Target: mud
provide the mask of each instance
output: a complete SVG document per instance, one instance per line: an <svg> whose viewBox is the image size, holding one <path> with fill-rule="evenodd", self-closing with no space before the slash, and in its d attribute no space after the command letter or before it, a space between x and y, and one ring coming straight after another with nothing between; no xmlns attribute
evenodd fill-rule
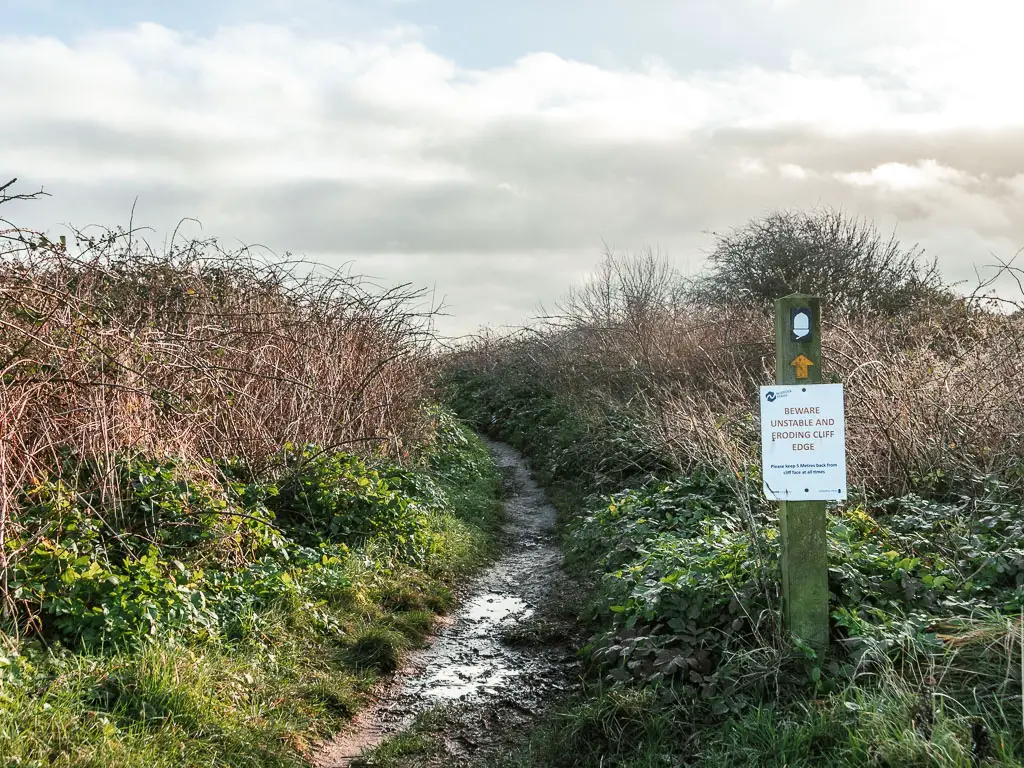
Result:
<svg viewBox="0 0 1024 768"><path fill-rule="evenodd" d="M519 727L570 686L576 672L575 656L567 644L508 643L508 637L523 634L538 612L546 613L559 580L561 556L554 539L555 510L531 476L522 457L507 444L489 443L492 454L510 482L505 504L504 555L469 586L459 610L445 621L430 646L414 654L398 676L346 730L318 750L313 763L319 768L343 768L390 736L408 728L418 716L436 709L443 732L438 749L444 753L444 765L473 764L474 754L482 751L510 727Z"/></svg>

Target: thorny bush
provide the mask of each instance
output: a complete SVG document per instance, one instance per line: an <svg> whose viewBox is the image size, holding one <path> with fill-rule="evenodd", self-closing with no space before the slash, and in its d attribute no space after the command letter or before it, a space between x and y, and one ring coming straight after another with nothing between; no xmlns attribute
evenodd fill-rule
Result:
<svg viewBox="0 0 1024 768"><path fill-rule="evenodd" d="M275 534L265 524L271 499L285 516L317 516L315 527L342 542L375 534L373 515L314 486L357 474L366 485L351 488L367 504L383 503L391 516L381 526L395 529L416 515L385 487L386 481L358 463L364 458L386 457L402 461L430 428L421 404L427 393L432 310L420 308L423 294L404 286L384 291L345 273L324 271L302 263L258 258L247 249L228 253L215 242L174 238L165 253L155 253L136 231L74 232L70 243L14 228L0 237L0 598L5 616L25 611L27 596L10 582L13 572L49 547L88 546L91 528L146 537L161 553L169 535L179 548L222 549L240 565L248 563ZM133 568L132 574L111 571L110 578L145 584L149 551L111 539L111 550L87 565L69 565L60 578L91 580L110 569ZM222 492L232 472L249 477L250 494L240 502L249 518L229 513ZM179 570L168 595L153 597L158 602L186 601L193 575ZM172 467L188 465L206 474L171 480ZM411 529L397 535L397 545L413 550L417 545ZM281 473L297 453L305 463L301 472ZM54 525L79 526L61 539L48 529ZM73 564L92 553L52 555ZM279 497L269 488L279 477L286 481ZM204 497L207 487L219 487L217 500ZM203 616L203 605L181 608ZM314 444L323 455L301 454Z"/></svg>

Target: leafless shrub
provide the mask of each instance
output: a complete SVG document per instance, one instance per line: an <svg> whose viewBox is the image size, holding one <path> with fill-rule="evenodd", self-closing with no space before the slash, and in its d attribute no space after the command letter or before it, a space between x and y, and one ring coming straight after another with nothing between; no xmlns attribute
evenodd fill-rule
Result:
<svg viewBox="0 0 1024 768"><path fill-rule="evenodd" d="M528 369L527 377L550 384L585 409L607 404L628 407L645 420L650 432L683 468L710 464L740 474L759 463L760 440L757 387L774 382L774 337L771 317L759 307L741 308L735 303L711 306L694 295L666 263L648 253L634 260L610 255L593 281L572 292L545 324L507 339L491 338L486 345L490 368ZM980 295L918 303L893 314L833 311L824 318L823 345L825 379L845 382L850 482L880 493L906 493L919 480L945 473L968 479L1015 468L1024 447L1024 315L998 312ZM482 350L478 344L464 353L463 364L474 365Z"/></svg>
<svg viewBox="0 0 1024 768"><path fill-rule="evenodd" d="M29 478L57 474L62 456L68 453L109 467L115 455L143 453L154 456L244 458L255 471L264 471L285 443L401 455L423 428L420 404L427 384L433 308L419 309L424 294L405 285L384 291L344 272L324 272L308 264L256 258L250 251L225 252L215 241L175 239L165 253L155 253L134 230L114 230L91 236L77 231L78 252L29 231L8 231L0 256L0 558L11 555L3 540L17 525L17 496Z"/></svg>

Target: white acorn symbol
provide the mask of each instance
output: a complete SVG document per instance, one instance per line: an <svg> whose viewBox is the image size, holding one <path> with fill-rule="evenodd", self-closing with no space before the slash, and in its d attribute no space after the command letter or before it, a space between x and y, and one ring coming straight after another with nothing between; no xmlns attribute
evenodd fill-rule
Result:
<svg viewBox="0 0 1024 768"><path fill-rule="evenodd" d="M809 313L805 311L801 311L796 313L793 319L793 335L798 340L805 338L810 334L810 320Z"/></svg>

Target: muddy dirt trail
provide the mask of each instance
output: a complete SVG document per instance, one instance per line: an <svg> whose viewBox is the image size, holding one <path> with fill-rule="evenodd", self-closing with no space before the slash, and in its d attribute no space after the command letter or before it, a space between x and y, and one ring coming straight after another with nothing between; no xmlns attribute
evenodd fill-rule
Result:
<svg viewBox="0 0 1024 768"><path fill-rule="evenodd" d="M471 765L500 740L501 734L522 726L568 687L576 669L575 656L565 644L510 643L508 638L526 630L547 607L559 578L561 555L554 538L555 510L532 477L523 458L508 445L487 442L508 483L503 555L468 587L457 612L445 620L429 646L413 654L404 669L344 731L317 751L314 761L317 768L342 768L388 737L408 727L419 714L440 708L445 715L440 747L445 765Z"/></svg>

